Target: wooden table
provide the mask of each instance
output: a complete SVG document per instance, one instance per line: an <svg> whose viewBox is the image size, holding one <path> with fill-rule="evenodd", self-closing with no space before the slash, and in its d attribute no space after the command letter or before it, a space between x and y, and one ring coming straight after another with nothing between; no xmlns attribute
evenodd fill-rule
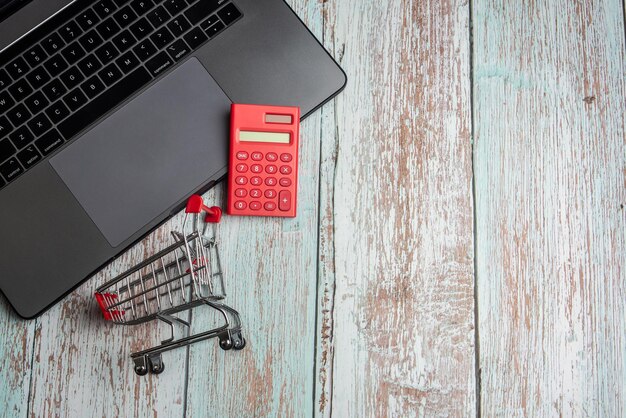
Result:
<svg viewBox="0 0 626 418"><path fill-rule="evenodd" d="M0 416L127 417L329 416L342 417L469 416L618 416L626 412L626 54L623 0L554 0L541 2L485 0L290 0L290 4L348 72L346 91L302 123L299 214L295 220L226 218L220 230L231 303L243 313L248 346L243 352L222 352L212 340L165 355L166 373L141 379L133 373L129 352L157 340L168 331L153 324L130 329L105 323L95 309L92 293L95 286L168 242L169 231L181 224L177 217L37 320L22 322L1 301L0 350ZM223 187L206 194L210 202L224 202Z"/></svg>

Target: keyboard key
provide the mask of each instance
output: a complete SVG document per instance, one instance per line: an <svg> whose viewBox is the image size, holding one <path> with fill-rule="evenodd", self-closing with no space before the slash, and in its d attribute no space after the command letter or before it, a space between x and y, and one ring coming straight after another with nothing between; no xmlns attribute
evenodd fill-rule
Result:
<svg viewBox="0 0 626 418"><path fill-rule="evenodd" d="M235 178L235 183L239 185L246 185L248 181L249 180L245 177L243 176L239 176Z"/></svg>
<svg viewBox="0 0 626 418"><path fill-rule="evenodd" d="M154 7L154 3L150 0L133 0L130 5L133 9L138 15L142 15L146 13L151 9Z"/></svg>
<svg viewBox="0 0 626 418"><path fill-rule="evenodd" d="M121 29L118 25L113 18L109 18L98 25L96 29L102 38L108 39L119 33Z"/></svg>
<svg viewBox="0 0 626 418"><path fill-rule="evenodd" d="M37 91L26 99L25 102L26 105L31 112L31 113L35 114L43 110L49 103L48 99L44 95L41 91Z"/></svg>
<svg viewBox="0 0 626 418"><path fill-rule="evenodd" d="M284 153L280 155L280 160L283 162L288 162L292 161L292 155L288 153Z"/></svg>
<svg viewBox="0 0 626 418"><path fill-rule="evenodd" d="M75 42L63 49L61 53L67 62L71 65L77 62L87 54L77 41Z"/></svg>
<svg viewBox="0 0 626 418"><path fill-rule="evenodd" d="M67 90L60 80L56 79L53 80L45 86L42 89L47 98L51 101L53 101L62 96Z"/></svg>
<svg viewBox="0 0 626 418"><path fill-rule="evenodd" d="M209 38L199 28L195 28L184 36L184 39L189 46L194 50L207 40Z"/></svg>
<svg viewBox="0 0 626 418"><path fill-rule="evenodd" d="M154 30L151 25L146 18L142 18L130 26L130 30L137 40L141 40L146 36Z"/></svg>
<svg viewBox="0 0 626 418"><path fill-rule="evenodd" d="M5 88L11 83L11 79L8 74L4 69L0 69L0 90Z"/></svg>
<svg viewBox="0 0 626 418"><path fill-rule="evenodd" d="M33 90L26 80L27 79L21 79L9 87L8 90L14 98L17 103L32 93Z"/></svg>
<svg viewBox="0 0 626 418"><path fill-rule="evenodd" d="M69 139L87 127L96 120L121 102L127 98L152 79L145 68L140 67L118 83L108 89L95 99L84 107L73 114L59 125L59 129L61 133L65 138Z"/></svg>
<svg viewBox="0 0 626 418"><path fill-rule="evenodd" d="M52 77L56 77L58 75L63 71L68 68L68 65L64 59L59 55L55 55L43 64L48 72Z"/></svg>
<svg viewBox="0 0 626 418"><path fill-rule="evenodd" d="M292 182L290 178L282 178L279 180L279 184L283 187L287 187L291 186Z"/></svg>
<svg viewBox="0 0 626 418"><path fill-rule="evenodd" d="M108 63L117 57L119 53L115 47L110 41L98 49L96 50L95 54L100 60L104 65Z"/></svg>
<svg viewBox="0 0 626 418"><path fill-rule="evenodd" d="M7 139L4 139L0 140L0 162L2 162L8 159L13 156L16 151L16 150L12 143Z"/></svg>
<svg viewBox="0 0 626 418"><path fill-rule="evenodd" d="M253 176L250 181L252 186L260 186L263 182L262 178L257 176Z"/></svg>
<svg viewBox="0 0 626 418"><path fill-rule="evenodd" d="M59 51L66 44L57 33L53 33L46 38L42 41L42 45L47 54L51 55Z"/></svg>
<svg viewBox="0 0 626 418"><path fill-rule="evenodd" d="M212 38L218 34L219 32L225 28L224 24L220 22L218 22L206 30L206 32L210 38Z"/></svg>
<svg viewBox="0 0 626 418"><path fill-rule="evenodd" d="M79 41L83 47L88 53L92 51L103 43L102 39L95 29L80 37Z"/></svg>
<svg viewBox="0 0 626 418"><path fill-rule="evenodd" d="M168 54L176 61L178 61L192 51L185 43L181 38L179 40L170 45L167 49Z"/></svg>
<svg viewBox="0 0 626 418"><path fill-rule="evenodd" d="M86 9L76 17L76 20L82 29L85 31L92 29L100 20L100 19L92 9Z"/></svg>
<svg viewBox="0 0 626 418"><path fill-rule="evenodd" d="M29 119L31 115L25 106L25 105L20 103L8 112L7 111L7 116L12 124L16 127L20 126L24 123Z"/></svg>
<svg viewBox="0 0 626 418"><path fill-rule="evenodd" d="M117 7L122 7L126 2L127 4L128 0L113 0Z"/></svg>
<svg viewBox="0 0 626 418"><path fill-rule="evenodd" d="M0 172L6 181L10 182L16 178L24 172L24 171L20 164L16 158L12 158L0 166Z"/></svg>
<svg viewBox="0 0 626 418"><path fill-rule="evenodd" d="M94 74L98 70L103 67L98 59L94 55L90 55L78 63L78 66L85 76L88 77Z"/></svg>
<svg viewBox="0 0 626 418"><path fill-rule="evenodd" d="M110 0L103 0L98 2L93 6L93 7L96 12L99 16L100 18L104 19L112 14L117 8L114 3Z"/></svg>
<svg viewBox="0 0 626 418"><path fill-rule="evenodd" d="M12 98L7 91L4 91L0 92L0 114L3 114L15 104L15 102Z"/></svg>
<svg viewBox="0 0 626 418"><path fill-rule="evenodd" d="M40 45L36 45L28 51L25 55L26 61L31 65L29 66L34 67L43 62L47 57L47 55L43 49Z"/></svg>
<svg viewBox="0 0 626 418"><path fill-rule="evenodd" d="M282 211L289 211L291 208L291 192L287 190L281 190L279 194L279 209Z"/></svg>
<svg viewBox="0 0 626 418"><path fill-rule="evenodd" d="M247 205L245 201L236 201L234 205L236 209L241 210L243 210L247 208Z"/></svg>
<svg viewBox="0 0 626 418"><path fill-rule="evenodd" d="M53 129L44 135L35 142L37 149L45 156L49 154L62 145L64 141L62 137L57 130Z"/></svg>
<svg viewBox="0 0 626 418"><path fill-rule="evenodd" d="M192 27L191 25L185 17L181 15L176 18L166 25L176 38L180 36L185 32Z"/></svg>
<svg viewBox="0 0 626 418"><path fill-rule="evenodd" d="M75 111L87 102L87 98L78 87L65 96L63 100L72 111Z"/></svg>
<svg viewBox="0 0 626 418"><path fill-rule="evenodd" d="M18 57L7 66L7 70L13 79L16 80L27 73L29 69L28 65L24 59L20 57Z"/></svg>
<svg viewBox="0 0 626 418"><path fill-rule="evenodd" d="M292 170L293 169L289 166L285 165L280 167L280 173L284 175L288 175L291 174Z"/></svg>
<svg viewBox="0 0 626 418"><path fill-rule="evenodd" d="M260 152L252 152L251 157L254 161L261 161L263 158L263 154Z"/></svg>
<svg viewBox="0 0 626 418"><path fill-rule="evenodd" d="M262 195L262 191L259 189L252 189L250 192L250 197L257 199L261 197Z"/></svg>
<svg viewBox="0 0 626 418"><path fill-rule="evenodd" d="M44 113L41 113L28 122L27 124L30 129L36 137L40 136L53 126L50 121Z"/></svg>
<svg viewBox="0 0 626 418"><path fill-rule="evenodd" d="M46 113L53 123L57 124L62 120L69 115L70 112L66 105L60 100L46 109Z"/></svg>
<svg viewBox="0 0 626 418"><path fill-rule="evenodd" d="M138 66L140 62L137 58L132 51L129 51L116 60L116 63L121 70L126 74Z"/></svg>
<svg viewBox="0 0 626 418"><path fill-rule="evenodd" d="M112 85L119 80L123 76L120 70L114 64L110 64L98 73L100 77L105 83L108 87Z"/></svg>
<svg viewBox="0 0 626 418"><path fill-rule="evenodd" d="M230 3L217 12L218 15L225 25L228 25L234 21L242 15L237 8L231 3Z"/></svg>
<svg viewBox="0 0 626 418"><path fill-rule="evenodd" d="M277 179L274 177L268 177L265 179L265 183L266 185L271 187L276 186L277 182Z"/></svg>
<svg viewBox="0 0 626 418"><path fill-rule="evenodd" d="M79 70L77 66L72 67L61 75L60 78L67 88L69 90L70 90L77 86L81 82L83 81L85 77L83 75Z"/></svg>
<svg viewBox="0 0 626 418"><path fill-rule="evenodd" d="M29 73L26 77L28 81L33 87L35 89L40 89L44 84L48 82L51 78L43 67L38 67Z"/></svg>
<svg viewBox="0 0 626 418"><path fill-rule="evenodd" d="M273 202L266 202L264 205L264 209L267 211L274 211L276 208L276 204Z"/></svg>
<svg viewBox="0 0 626 418"><path fill-rule="evenodd" d="M14 146L18 149L22 149L29 144L34 140L34 136L26 126L22 126L22 127L13 132L9 137Z"/></svg>
<svg viewBox="0 0 626 418"><path fill-rule="evenodd" d="M276 174L277 170L277 166L272 164L265 166L265 170L267 174Z"/></svg>
<svg viewBox="0 0 626 418"><path fill-rule="evenodd" d="M268 152L265 157L267 161L272 162L274 162L278 160L278 156L277 154L273 152Z"/></svg>
<svg viewBox="0 0 626 418"><path fill-rule="evenodd" d="M145 60L154 54L157 50L156 48L148 38L137 45L133 50L140 60Z"/></svg>
<svg viewBox="0 0 626 418"><path fill-rule="evenodd" d="M60 28L59 32L66 43L71 42L79 37L83 32L75 21L70 21Z"/></svg>
<svg viewBox="0 0 626 418"><path fill-rule="evenodd" d="M196 25L219 8L220 4L220 0L200 0L188 9L185 13L186 18L190 21L192 25Z"/></svg>
<svg viewBox="0 0 626 418"><path fill-rule="evenodd" d="M248 168L247 164L243 163L238 163L235 168L237 172L242 173L244 173L248 171Z"/></svg>
<svg viewBox="0 0 626 418"><path fill-rule="evenodd" d="M5 136L10 133L13 129L12 125L11 124L8 119L4 116L0 116L0 138L4 137Z"/></svg>
<svg viewBox="0 0 626 418"><path fill-rule="evenodd" d="M248 159L249 154L245 151L238 151L236 155L237 157L237 159L244 161Z"/></svg>
<svg viewBox="0 0 626 418"><path fill-rule="evenodd" d="M114 18L121 27L126 27L135 20L137 16L133 10L129 6L125 6L114 14Z"/></svg>
<svg viewBox="0 0 626 418"><path fill-rule="evenodd" d="M273 199L277 196L277 192L273 189L266 189L264 193L265 197L269 199Z"/></svg>
<svg viewBox="0 0 626 418"><path fill-rule="evenodd" d="M92 77L81 85L82 90L84 91L87 96L91 99L101 93L105 88L105 86L100 79L96 76L92 76Z"/></svg>
<svg viewBox="0 0 626 418"><path fill-rule="evenodd" d="M116 36L113 40L114 45L118 48L119 51L124 52L134 45L136 42L136 40L132 34L127 30L125 30Z"/></svg>
<svg viewBox="0 0 626 418"><path fill-rule="evenodd" d="M167 45L174 40L173 36L165 26L154 33L150 38L155 45L156 45L157 49L162 49Z"/></svg>
<svg viewBox="0 0 626 418"><path fill-rule="evenodd" d="M200 27L204 30L206 31L209 28L220 21L217 15L211 15L211 16L200 24Z"/></svg>
<svg viewBox="0 0 626 418"><path fill-rule="evenodd" d="M169 13L173 16L179 13L187 7L185 0L166 0L164 4L163 4Z"/></svg>
<svg viewBox="0 0 626 418"><path fill-rule="evenodd" d="M260 202L256 201L252 201L249 206L251 210L252 210L256 211L261 209L262 206Z"/></svg>
<svg viewBox="0 0 626 418"><path fill-rule="evenodd" d="M146 63L146 67L152 75L156 77L168 68L174 63L173 59L164 51L163 51Z"/></svg>
<svg viewBox="0 0 626 418"><path fill-rule="evenodd" d="M42 159L41 155L34 146L31 145L16 155L21 164L27 169L31 167Z"/></svg>
<svg viewBox="0 0 626 418"><path fill-rule="evenodd" d="M154 28L157 28L169 20L170 17L167 11L161 6L159 6L154 10L148 13L147 17L150 22Z"/></svg>

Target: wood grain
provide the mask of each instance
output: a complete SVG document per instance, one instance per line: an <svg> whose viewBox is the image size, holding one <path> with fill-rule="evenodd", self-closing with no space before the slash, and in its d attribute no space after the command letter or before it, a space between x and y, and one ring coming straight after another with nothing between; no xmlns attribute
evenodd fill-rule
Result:
<svg viewBox="0 0 626 418"><path fill-rule="evenodd" d="M482 410L484 416L622 416L626 410L626 331L624 327L626 292L626 131L626 66L623 4L617 0L588 1L512 2L474 0L474 69L475 155L477 226L477 280L478 284Z"/></svg>
<svg viewBox="0 0 626 418"><path fill-rule="evenodd" d="M471 191L469 8L467 2L394 0L389 2L325 1L325 40L348 74L348 85L332 110L323 109L321 174L321 228L316 415L341 417L464 416L475 415L473 265L473 225Z"/></svg>

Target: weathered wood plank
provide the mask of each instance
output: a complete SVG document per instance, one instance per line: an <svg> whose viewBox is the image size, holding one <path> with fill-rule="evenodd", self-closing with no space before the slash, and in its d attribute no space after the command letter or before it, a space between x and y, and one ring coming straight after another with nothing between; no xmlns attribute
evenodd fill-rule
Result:
<svg viewBox="0 0 626 418"><path fill-rule="evenodd" d="M218 348L216 341L209 341L196 344L190 348L187 416L297 416L310 415L313 408L315 305L317 278L318 199L320 112L316 112L303 123L301 129L298 207L298 216L294 219L275 219L226 217L220 227L221 251L228 289L227 303L240 311L244 322L244 335L247 340L247 348L240 352L225 352ZM304 0L289 1L296 12L316 35L321 37L321 4ZM194 327L205 330L210 324L209 316L201 313L194 316Z"/></svg>
<svg viewBox="0 0 626 418"><path fill-rule="evenodd" d="M559 0L547 2L505 2L494 0L473 1L475 62L474 68L475 154L477 225L477 279L478 283L482 412L486 416L622 416L626 410L626 295L625 290L626 268L626 64L623 3L619 0Z"/></svg>
<svg viewBox="0 0 626 418"><path fill-rule="evenodd" d="M466 1L426 1L396 0L385 2L325 1L325 43L335 51L348 75L348 86L331 111L324 110L321 182L321 231L316 410L318 416L356 417L443 416L472 416L475 412L473 266L473 227L471 187L469 7Z"/></svg>

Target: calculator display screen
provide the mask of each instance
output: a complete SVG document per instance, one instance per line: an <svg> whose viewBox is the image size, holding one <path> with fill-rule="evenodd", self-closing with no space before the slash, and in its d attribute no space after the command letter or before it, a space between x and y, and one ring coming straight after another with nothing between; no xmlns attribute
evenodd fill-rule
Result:
<svg viewBox="0 0 626 418"><path fill-rule="evenodd" d="M271 143L290 144L290 133L265 132L245 131L240 131L239 138L240 142L260 142Z"/></svg>

